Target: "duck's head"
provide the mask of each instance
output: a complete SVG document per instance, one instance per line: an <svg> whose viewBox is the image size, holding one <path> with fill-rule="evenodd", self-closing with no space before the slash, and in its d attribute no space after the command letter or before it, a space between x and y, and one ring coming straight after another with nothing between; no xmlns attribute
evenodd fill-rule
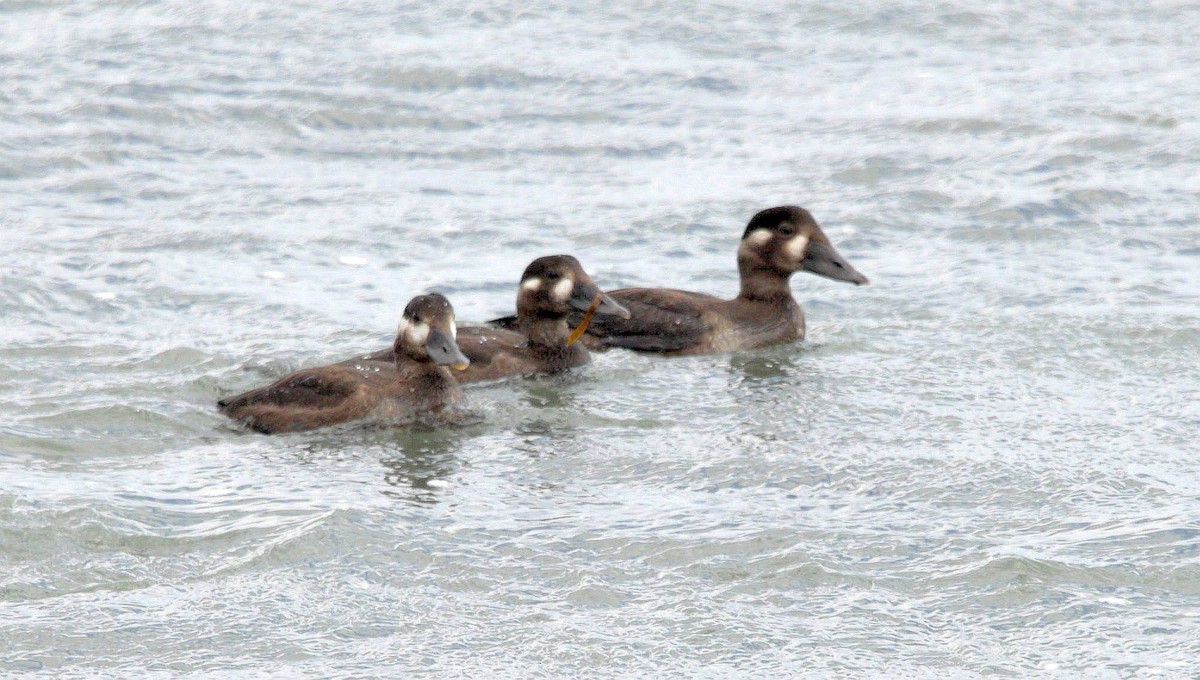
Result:
<svg viewBox="0 0 1200 680"><path fill-rule="evenodd" d="M448 365L460 370L467 368L470 362L457 346L455 316L451 303L443 296L437 293L422 295L412 298L405 309L398 329L394 347L397 357L405 356L423 362L431 362L438 365Z"/></svg>
<svg viewBox="0 0 1200 680"><path fill-rule="evenodd" d="M739 260L757 269L769 269L786 276L799 271L806 271L829 278L861 285L868 284L868 279L852 267L835 249L809 211L796 206L781 206L760 211L750 221L746 227L738 253Z"/></svg>
<svg viewBox="0 0 1200 680"><path fill-rule="evenodd" d="M575 258L569 255L555 255L538 258L529 264L522 275L518 290L517 305L519 317L564 318L574 310L586 312L593 309L596 314L617 316L628 319L631 315L623 306L601 291Z"/></svg>

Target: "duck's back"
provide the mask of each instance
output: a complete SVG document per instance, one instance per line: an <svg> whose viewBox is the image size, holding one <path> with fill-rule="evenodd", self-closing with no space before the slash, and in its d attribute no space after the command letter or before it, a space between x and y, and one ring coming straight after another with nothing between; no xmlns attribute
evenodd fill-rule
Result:
<svg viewBox="0 0 1200 680"><path fill-rule="evenodd" d="M628 288L610 292L610 295L629 310L630 319L616 317L594 318L589 326L587 333L594 340L588 345L602 347L618 347L640 351L670 353L686 353L701 344L712 331L711 319L706 318L706 312L718 308L723 301L713 296L687 291L657 288Z"/></svg>
<svg viewBox="0 0 1200 680"><path fill-rule="evenodd" d="M378 401L377 390L371 390L371 384L376 381L368 374L343 366L328 366L295 372L266 387L251 391L218 402L218 407L223 413L257 431L268 433L306 430L365 417Z"/></svg>
<svg viewBox="0 0 1200 680"><path fill-rule="evenodd" d="M706 294L672 289L650 288L632 288L613 291L611 295L630 310L631 319L608 318L593 321L587 332L594 338L589 346L616 347L640 351L682 355L730 351L753 348L802 338L804 333L803 316L798 305L790 297L766 301L739 299L725 300Z"/></svg>
<svg viewBox="0 0 1200 680"><path fill-rule="evenodd" d="M470 366L455 375L460 384L495 379L511 375L533 372L534 363L524 336L514 331L473 325L459 327L456 342L461 350L470 360Z"/></svg>
<svg viewBox="0 0 1200 680"><path fill-rule="evenodd" d="M460 325L457 329L456 344L471 363L465 370L454 372L454 379L461 384L492 380L515 375L529 375L539 373L551 373L587 364L590 359L584 347L558 348L531 346L526 336L514 330L485 325ZM390 347L339 362L339 366L354 366L395 361L395 350Z"/></svg>
<svg viewBox="0 0 1200 680"><path fill-rule="evenodd" d="M301 431L367 418L377 419L388 424L405 424L422 413L461 401L461 393L451 378L432 372L401 372L394 362L376 361L361 357L329 366L297 371L268 386L217 402L219 409L228 416L259 432L270 433Z"/></svg>
<svg viewBox="0 0 1200 680"><path fill-rule="evenodd" d="M456 375L459 383L465 383L496 379L514 375L528 375L536 373L552 373L588 363L589 357L583 347L555 348L532 345L526 336L516 331L481 325L459 326L457 345L472 362L468 368Z"/></svg>

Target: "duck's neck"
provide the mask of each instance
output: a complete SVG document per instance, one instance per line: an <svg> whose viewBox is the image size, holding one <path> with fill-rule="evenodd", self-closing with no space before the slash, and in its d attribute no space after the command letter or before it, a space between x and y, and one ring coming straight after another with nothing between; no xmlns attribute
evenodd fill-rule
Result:
<svg viewBox="0 0 1200 680"><path fill-rule="evenodd" d="M565 316L540 316L535 313L528 313L519 315L517 327L519 332L528 338L528 344L531 350L539 355L547 356L551 355L556 356L586 352L582 346L577 344L567 348L567 341L570 335L570 329Z"/></svg>
<svg viewBox="0 0 1200 680"><path fill-rule="evenodd" d="M435 390L453 394L459 393L459 388L457 382L447 367L438 365L426 359L417 359L403 353L398 353L395 364L399 375L398 380L405 382L419 382L429 386Z"/></svg>
<svg viewBox="0 0 1200 680"><path fill-rule="evenodd" d="M565 316L539 316L534 313L520 314L518 321L518 330L528 338L530 346L564 347L570 331Z"/></svg>
<svg viewBox="0 0 1200 680"><path fill-rule="evenodd" d="M754 258L739 257L740 286L739 299L763 302L772 302L786 304L794 301L789 282L789 275L779 271Z"/></svg>

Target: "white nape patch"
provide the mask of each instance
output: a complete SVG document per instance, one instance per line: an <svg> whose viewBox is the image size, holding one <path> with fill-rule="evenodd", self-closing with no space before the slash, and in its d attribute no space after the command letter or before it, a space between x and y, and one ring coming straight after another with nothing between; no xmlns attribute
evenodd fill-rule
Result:
<svg viewBox="0 0 1200 680"><path fill-rule="evenodd" d="M569 299L575 284L572 280L564 278L554 285L552 292L553 297L558 300L565 301Z"/></svg>
<svg viewBox="0 0 1200 680"><path fill-rule="evenodd" d="M450 321L450 326L449 324L451 339L454 342L456 342L457 336L457 332L456 321L455 317L451 314Z"/></svg>
<svg viewBox="0 0 1200 680"><path fill-rule="evenodd" d="M784 247L786 252L790 259L798 261L804 257L809 240L808 236L802 234L794 237L787 242Z"/></svg>
<svg viewBox="0 0 1200 680"><path fill-rule="evenodd" d="M768 229L760 228L749 233L744 240L746 242L756 246L763 246L774 237L774 232Z"/></svg>
<svg viewBox="0 0 1200 680"><path fill-rule="evenodd" d="M421 322L414 322L407 319L403 319L398 329L398 335L402 336L405 343L412 345L423 345L428 337L430 331L428 324Z"/></svg>
<svg viewBox="0 0 1200 680"><path fill-rule="evenodd" d="M541 278L537 277L533 277L522 282L520 286L521 289L529 291L533 291L540 288L542 284Z"/></svg>

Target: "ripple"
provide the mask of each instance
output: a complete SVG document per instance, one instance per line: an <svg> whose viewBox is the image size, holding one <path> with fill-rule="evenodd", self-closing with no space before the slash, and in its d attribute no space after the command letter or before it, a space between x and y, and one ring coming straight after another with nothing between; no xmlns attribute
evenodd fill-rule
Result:
<svg viewBox="0 0 1200 680"><path fill-rule="evenodd" d="M1197 574L1197 300L1196 101L1193 13L1112 4L1046 7L1032 22L1023 7L813 6L800 15L777 7L608 4L576 7L263 3L85 3L0 3L5 20L0 236L0 532L1 672L44 675L650 677L1184 677L1200 655ZM516 276L535 253L575 252L604 287L662 285L732 297L738 236L755 210L788 202L811 207L833 244L873 280L859 289L799 272L791 282L809 320L807 342L729 355L667 359L607 351L568 375L472 386L466 423L401 430L354 426L274 438L244 432L214 410L217 397L387 344L403 302L421 290L449 291L464 321L511 311Z"/></svg>
<svg viewBox="0 0 1200 680"><path fill-rule="evenodd" d="M410 91L430 91L490 88L511 88L528 87L549 81L548 79L518 70L505 68L492 68L466 73L446 67L405 67L376 69L372 74L372 80L378 84Z"/></svg>

